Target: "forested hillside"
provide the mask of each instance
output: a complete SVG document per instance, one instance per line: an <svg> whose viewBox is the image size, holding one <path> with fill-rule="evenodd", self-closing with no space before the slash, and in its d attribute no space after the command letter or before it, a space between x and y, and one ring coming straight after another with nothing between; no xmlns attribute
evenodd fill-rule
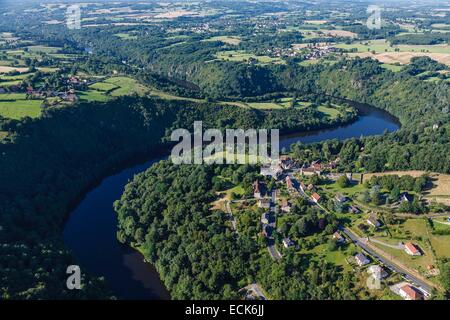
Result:
<svg viewBox="0 0 450 320"><path fill-rule="evenodd" d="M61 237L63 223L69 209L88 188L108 173L126 163L145 156L167 142L173 128L186 128L190 130L194 121L203 119L205 127L222 128L279 128L286 132L294 130L303 131L321 128L351 120L351 116L329 121L313 108L306 112L295 109L271 112L228 106L142 98L123 98L107 103L80 104L72 107L46 109L40 119L18 121L12 120L1 120L0 131L8 134L0 143L0 244L0 287L5 298L68 298L76 294L65 290L66 271L63 267L69 265L58 261L72 261L63 248ZM87 289L78 295L102 297L100 286L92 286L93 293Z"/></svg>
<svg viewBox="0 0 450 320"><path fill-rule="evenodd" d="M255 281L262 283L274 299L352 299L356 298L350 273L343 274L339 268L323 261L319 263L304 256L289 254L279 263L265 256L261 258L259 252L265 247L265 243L247 234L234 234L226 225L227 216L221 210L211 210L211 203L216 197L212 183L219 176L228 176L232 173L238 181L254 181L249 178L255 175L255 167L239 166L198 166L190 165L176 166L167 161L162 161L137 176L127 187L120 201L115 202L115 209L118 213L119 221L118 239L122 242L138 247L149 260L155 264L161 277L174 299L236 299L242 295L241 288ZM302 213L304 229L315 233L320 220L323 225L335 226L332 216L320 219L314 211L307 210ZM329 232L330 228L323 232Z"/></svg>

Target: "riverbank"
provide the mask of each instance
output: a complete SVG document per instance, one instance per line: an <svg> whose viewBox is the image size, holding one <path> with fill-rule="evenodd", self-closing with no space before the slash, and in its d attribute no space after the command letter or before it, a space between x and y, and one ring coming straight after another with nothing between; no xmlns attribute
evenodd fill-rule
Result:
<svg viewBox="0 0 450 320"><path fill-rule="evenodd" d="M125 299L132 297L138 299L164 299L164 290L160 289L165 285L154 281L159 278L156 269L147 269L143 260L127 265L123 264L129 251L122 251L116 238L117 222L116 215L112 208L112 203L120 198L124 187L135 174L145 171L156 159L143 164L126 169L116 175L104 179L99 186L87 194L84 199L74 211L66 224L64 232L64 238L66 245L72 252L81 265L83 270L98 276L103 276L111 287L118 298ZM369 106L368 112L363 114L352 124L330 129L298 134L293 136L283 136L280 142L280 146L289 146L292 142L301 141L306 143L325 140L330 138L345 139L349 137L360 137L360 135L382 134L385 130L392 131L396 130L400 127L389 118L387 113ZM140 273L146 269L148 274ZM81 233L84 237L80 238Z"/></svg>

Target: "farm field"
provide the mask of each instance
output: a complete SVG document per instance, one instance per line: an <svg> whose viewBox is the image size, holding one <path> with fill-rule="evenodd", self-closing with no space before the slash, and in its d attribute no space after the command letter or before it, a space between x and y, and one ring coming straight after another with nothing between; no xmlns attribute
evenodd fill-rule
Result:
<svg viewBox="0 0 450 320"><path fill-rule="evenodd" d="M7 118L14 119L18 120L26 117L36 118L40 116L41 112L41 107L43 100L24 100L4 101L0 100L0 116Z"/></svg>
<svg viewBox="0 0 450 320"><path fill-rule="evenodd" d="M422 56L428 56L433 59L450 66L450 46L446 45L400 45L392 46L385 40L373 40L369 41L350 44L336 44L337 48L348 50L355 49L358 51L347 54L350 56L371 57L385 64L393 64L397 63L404 64L408 64L413 57Z"/></svg>
<svg viewBox="0 0 450 320"><path fill-rule="evenodd" d="M28 68L26 67L18 67L4 66L0 66L0 74L3 73L8 73L14 71L20 72L24 72L28 71Z"/></svg>
<svg viewBox="0 0 450 320"><path fill-rule="evenodd" d="M129 95L134 94L143 95L148 92L148 88L142 85L134 79L127 77L113 77L103 81L104 83L117 86L117 89L114 89L111 93L111 95L116 97L119 96Z"/></svg>
<svg viewBox="0 0 450 320"><path fill-rule="evenodd" d="M89 90L85 91L78 91L77 94L82 101L96 101L103 102L107 101L111 97L116 97L135 94L144 95L149 92L148 88L142 85L137 81L131 78L127 77L112 77L96 83L89 86Z"/></svg>
<svg viewBox="0 0 450 320"><path fill-rule="evenodd" d="M450 54L450 46L446 45L398 45L392 46L390 43L383 39L379 40L373 40L348 44L341 43L336 45L335 47L348 50L352 49L356 49L360 52L366 52L375 51L376 53L389 52L396 52L396 48L400 52L418 52L437 53Z"/></svg>
<svg viewBox="0 0 450 320"><path fill-rule="evenodd" d="M241 41L242 40L238 37L234 36L218 36L203 40L206 41L220 41L227 44L234 45L239 45Z"/></svg>

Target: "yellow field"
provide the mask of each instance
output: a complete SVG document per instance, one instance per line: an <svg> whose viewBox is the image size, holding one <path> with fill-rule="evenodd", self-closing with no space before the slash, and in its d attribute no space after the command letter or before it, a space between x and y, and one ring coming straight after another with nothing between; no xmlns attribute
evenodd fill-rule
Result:
<svg viewBox="0 0 450 320"><path fill-rule="evenodd" d="M28 71L28 68L14 67L4 66L0 66L0 73L8 73L12 71L24 72Z"/></svg>
<svg viewBox="0 0 450 320"><path fill-rule="evenodd" d="M430 190L426 190L424 193L425 198L449 205L450 205L450 175L437 173L428 173L431 178L432 180L433 186ZM424 174L428 174L424 171L412 170L410 171L395 171L380 173L372 173L364 174L364 181L369 180L373 176L396 175L400 176L405 175L409 175L414 177L418 177Z"/></svg>
<svg viewBox="0 0 450 320"><path fill-rule="evenodd" d="M358 53L350 53L349 56L357 56L362 58L369 57L377 60L383 63L390 64L400 63L401 64L406 64L410 63L410 62L413 57L426 56L430 57L430 58L446 65L450 66L450 53L438 53L416 52L392 52L376 53L374 54L370 52L360 52Z"/></svg>

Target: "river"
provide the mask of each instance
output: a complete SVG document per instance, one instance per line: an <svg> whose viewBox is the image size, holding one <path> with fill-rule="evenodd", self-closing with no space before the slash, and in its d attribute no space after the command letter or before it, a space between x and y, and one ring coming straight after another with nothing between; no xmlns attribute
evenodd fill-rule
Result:
<svg viewBox="0 0 450 320"><path fill-rule="evenodd" d="M120 198L126 184L132 179L134 175L144 171L155 162L162 159L158 157L145 163L128 168L117 174L107 177L96 187L87 194L71 214L65 226L63 235L66 247L73 253L80 265L82 272L88 272L93 275L104 277L114 294L120 299L170 299L170 295L162 283L156 270L151 264L144 262L141 254L126 246L119 243L116 238L117 218L112 206L113 202ZM361 115L356 122L335 128L298 134L292 134L281 138L280 148L287 147L291 144L300 141L304 143L316 142L328 139L340 139L381 134L386 130L390 132L397 130L400 126L396 118L381 110L369 106L357 105Z"/></svg>

